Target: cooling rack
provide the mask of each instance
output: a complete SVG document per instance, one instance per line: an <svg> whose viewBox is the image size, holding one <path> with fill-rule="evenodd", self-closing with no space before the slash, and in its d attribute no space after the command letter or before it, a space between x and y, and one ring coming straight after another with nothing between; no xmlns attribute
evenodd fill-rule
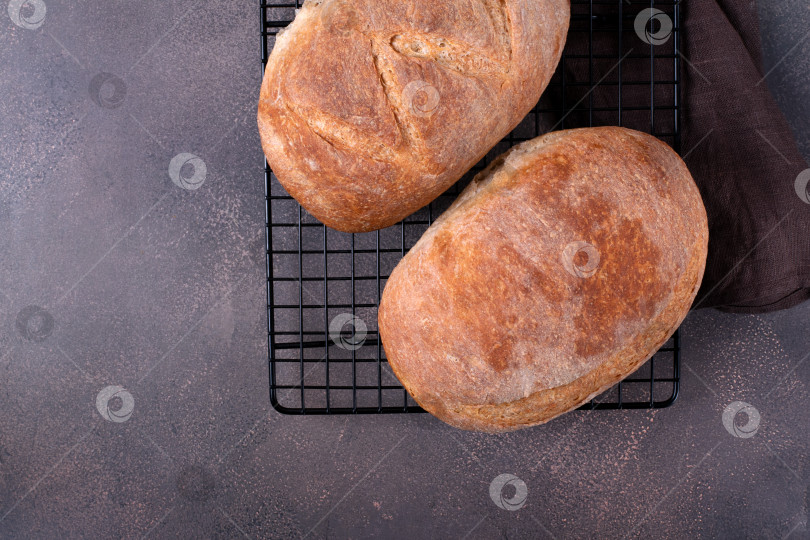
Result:
<svg viewBox="0 0 810 540"><path fill-rule="evenodd" d="M371 233L345 234L325 227L298 205L283 189L265 162L266 195L268 347L271 403L280 412L290 414L375 414L423 412L398 382L387 364L377 330L377 308L384 285L394 267L438 215L447 208L471 177L507 148L551 130L604 125L619 125L651 133L680 151L680 64L678 50L681 39L680 1L632 2L625 0L571 0L572 14L568 40L560 64L540 102L518 127L498 144L469 174L430 205L392 227ZM676 400L679 386L680 336L677 332L640 370L581 408L597 410L666 408ZM262 68L266 63L278 32L291 22L301 2L260 2Z"/></svg>

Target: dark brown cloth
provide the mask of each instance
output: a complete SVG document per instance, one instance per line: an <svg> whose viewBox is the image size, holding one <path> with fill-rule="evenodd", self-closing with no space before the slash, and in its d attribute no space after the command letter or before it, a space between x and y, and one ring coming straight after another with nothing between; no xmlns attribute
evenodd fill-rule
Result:
<svg viewBox="0 0 810 540"><path fill-rule="evenodd" d="M701 192L707 212L710 232L709 250L705 277L692 309L712 307L731 312L760 313L788 308L810 298L810 206L797 195L797 177L809 166L798 151L789 126L770 93L761 64L759 27L755 4L749 0L683 0L678 3L682 21L669 38L651 46L634 26L636 16L651 5L647 2L599 4L572 2L572 22L563 63L565 79L576 84L563 86L560 94L553 86L547 93L550 104L562 99L561 110L575 109L563 116L561 128L595 125L620 125L652 133L680 150ZM675 128L675 107L674 58L680 65L680 133ZM655 3L675 20L675 4ZM617 39L616 20L624 20L621 40ZM655 34L661 27L649 25L649 31Z"/></svg>
<svg viewBox="0 0 810 540"><path fill-rule="evenodd" d="M796 179L808 166L798 150L788 124L769 91L762 68L759 28L755 3L748 0L690 0L680 2L684 13L684 48L680 51L687 61L683 71L685 105L682 152L702 194L707 211L710 231L709 252L704 280L693 308L713 307L732 312L759 313L788 308L810 298L810 206L797 194Z"/></svg>

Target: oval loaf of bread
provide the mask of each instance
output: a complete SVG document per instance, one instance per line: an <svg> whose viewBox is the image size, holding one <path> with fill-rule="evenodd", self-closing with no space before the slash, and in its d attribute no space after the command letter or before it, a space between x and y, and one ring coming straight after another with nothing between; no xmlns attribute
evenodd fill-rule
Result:
<svg viewBox="0 0 810 540"><path fill-rule="evenodd" d="M621 128L608 127L555 132L516 146L481 172L443 215L427 231L393 271L385 287L379 311L379 330L389 363L402 384L423 408L455 427L498 433L543 423L588 401L636 370L674 333L688 312L701 283L707 254L708 226L701 196L683 161L670 148L652 136Z"/></svg>
<svg viewBox="0 0 810 540"><path fill-rule="evenodd" d="M264 153L280 183L305 209L328 226L346 232L370 231L391 225L424 206L446 190L519 123L539 99L558 63L567 33L570 7L568 0L307 0L290 26L278 35L267 65L258 108L258 121Z"/></svg>

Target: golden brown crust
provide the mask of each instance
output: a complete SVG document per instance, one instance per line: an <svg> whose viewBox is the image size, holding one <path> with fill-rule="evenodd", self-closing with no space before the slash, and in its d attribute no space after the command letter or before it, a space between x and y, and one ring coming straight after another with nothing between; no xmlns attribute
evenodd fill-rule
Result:
<svg viewBox="0 0 810 540"><path fill-rule="evenodd" d="M283 186L308 211L330 227L346 232L362 232L390 226L430 202L453 184L528 113L540 97L556 67L567 34L570 0L455 0L440 2L424 0L307 0L294 21L278 38L267 65L258 110L258 121L263 148L272 169Z"/></svg>
<svg viewBox="0 0 810 540"><path fill-rule="evenodd" d="M640 367L677 329L692 303L703 277L708 241L707 220L701 197L684 163L668 146L651 136L622 128L609 127L555 132L513 148L480 173L395 268L385 288L379 310L379 331L391 368L420 406L458 428L500 432L543 423L586 402Z"/></svg>

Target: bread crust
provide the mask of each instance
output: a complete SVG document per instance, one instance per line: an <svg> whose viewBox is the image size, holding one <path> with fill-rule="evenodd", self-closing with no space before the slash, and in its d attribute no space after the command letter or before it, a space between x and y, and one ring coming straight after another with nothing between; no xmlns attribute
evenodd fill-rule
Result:
<svg viewBox="0 0 810 540"><path fill-rule="evenodd" d="M499 432L540 424L583 404L635 371L669 339L687 314L703 278L708 244L707 217L697 188L683 161L668 146L649 135L613 126L555 132L514 147L481 172L399 263L385 286L379 310L379 330L390 367L418 404L445 422L462 429Z"/></svg>
<svg viewBox="0 0 810 540"><path fill-rule="evenodd" d="M258 123L264 153L281 184L305 209L328 226L346 232L365 232L390 226L424 206L446 190L520 122L539 99L558 63L567 33L570 10L569 0L450 0L442 2L423 0L306 0L292 24L278 36L267 65L258 108Z"/></svg>

